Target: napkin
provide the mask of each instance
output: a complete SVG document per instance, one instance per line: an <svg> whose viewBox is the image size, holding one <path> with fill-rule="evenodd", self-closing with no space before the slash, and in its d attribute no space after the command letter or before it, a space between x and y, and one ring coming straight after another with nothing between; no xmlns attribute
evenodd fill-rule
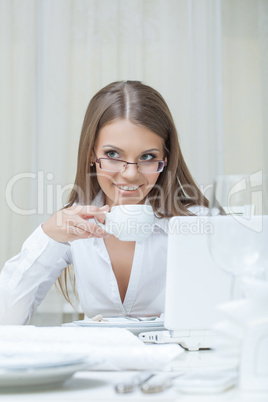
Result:
<svg viewBox="0 0 268 402"><path fill-rule="evenodd" d="M69 354L71 356L79 356L84 355L90 359L100 362L93 368L99 370L156 370L164 366L184 351L179 345L146 345L137 337L125 329L121 328L55 327L13 326L0 326L0 358L9 354L12 356L28 355L31 360L39 357L45 353L54 359L55 354L65 356Z"/></svg>

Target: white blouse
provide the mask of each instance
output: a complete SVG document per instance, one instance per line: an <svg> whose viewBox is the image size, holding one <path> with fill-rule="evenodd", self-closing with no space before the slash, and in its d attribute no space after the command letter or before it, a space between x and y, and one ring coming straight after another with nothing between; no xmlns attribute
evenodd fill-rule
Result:
<svg viewBox="0 0 268 402"><path fill-rule="evenodd" d="M131 274L125 298L122 304L117 282L103 238L94 238L77 240L69 243L58 243L45 234L40 225L24 243L20 253L6 262L0 276L0 324L27 324L46 294L68 264L73 264L75 272L76 285L81 307L88 318L100 313L105 316L140 316L159 315L164 312L167 247L167 237L168 219L157 219L155 225L153 233L143 241L136 242ZM189 209L197 215L203 215L204 208L194 207Z"/></svg>

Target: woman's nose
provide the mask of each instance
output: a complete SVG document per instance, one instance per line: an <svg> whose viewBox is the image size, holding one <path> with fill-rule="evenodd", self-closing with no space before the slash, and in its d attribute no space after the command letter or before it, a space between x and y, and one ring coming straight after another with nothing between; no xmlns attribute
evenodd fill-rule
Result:
<svg viewBox="0 0 268 402"><path fill-rule="evenodd" d="M128 164L124 171L120 174L123 175L121 176L130 178L137 177L140 173L137 168L137 165L135 164Z"/></svg>

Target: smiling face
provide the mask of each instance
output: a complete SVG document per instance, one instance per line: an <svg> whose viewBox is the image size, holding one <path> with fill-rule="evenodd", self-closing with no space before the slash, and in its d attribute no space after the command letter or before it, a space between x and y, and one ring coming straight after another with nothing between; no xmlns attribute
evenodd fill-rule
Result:
<svg viewBox="0 0 268 402"><path fill-rule="evenodd" d="M97 158L119 159L134 163L144 161L163 160L164 156L163 152L164 146L162 138L144 126L139 126L132 123L128 120L117 120L104 126L100 131L94 147L94 151ZM126 169L120 172L105 171L100 168L98 163L96 163L97 178L100 186L106 197L105 202L111 207L115 205L144 203L145 198L150 191L154 186L158 178L160 173L147 173L139 172L136 165L127 165ZM91 160L95 160L93 154Z"/></svg>

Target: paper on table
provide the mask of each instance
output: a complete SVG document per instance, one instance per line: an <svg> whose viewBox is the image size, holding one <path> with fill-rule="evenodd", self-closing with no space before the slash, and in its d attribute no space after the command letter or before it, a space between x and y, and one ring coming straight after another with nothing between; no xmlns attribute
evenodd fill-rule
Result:
<svg viewBox="0 0 268 402"><path fill-rule="evenodd" d="M0 355L29 353L32 356L39 353L57 353L84 354L98 361L102 359L102 363L96 369L111 370L136 370L159 369L184 351L177 345L146 345L130 332L121 328L52 327L14 326L0 326Z"/></svg>

